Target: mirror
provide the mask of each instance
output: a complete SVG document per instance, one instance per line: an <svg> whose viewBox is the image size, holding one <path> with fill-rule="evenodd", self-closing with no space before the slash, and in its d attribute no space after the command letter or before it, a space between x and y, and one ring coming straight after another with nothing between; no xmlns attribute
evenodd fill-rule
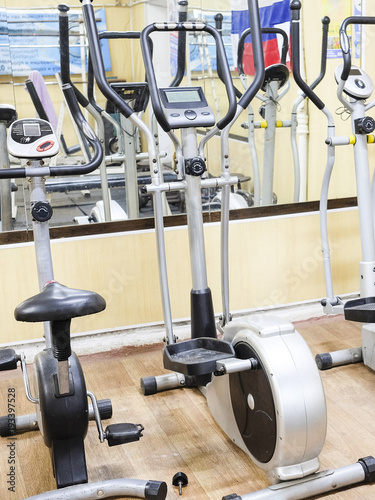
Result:
<svg viewBox="0 0 375 500"><path fill-rule="evenodd" d="M300 174L299 189L295 188L295 160L290 142L290 126L292 106L299 94L291 75L287 83L270 83L252 103L253 116L245 109L231 130L230 139L231 172L239 177L239 183L234 190L233 200L241 203L231 208L289 204L298 201L314 201L319 199L321 182L326 161L325 135L326 125L323 115L307 102L297 112L299 125L296 138L299 150ZM38 69L51 100L66 145L57 161L64 163L83 161L88 152L76 134L62 100L62 95L54 74L59 70L57 8L44 8L43 0L36 0L31 8L25 0L1 1L0 6L1 39L0 76L2 100L15 105L21 118L35 116L35 107L25 87L25 81L32 69ZM97 103L111 115L103 122L110 192L111 220L152 217L151 198L135 188L133 207L128 209L125 200L131 196L124 186L123 152L128 138L136 163L136 176L141 183L149 181L147 158L143 150L145 142L134 129L126 129L127 125L96 90ZM340 115L340 104L336 97L336 87L333 77L335 67L341 62L341 53L337 49L337 32L342 19L353 13L351 2L343 2L339 10L335 0L321 0L318 8L315 2L303 2L302 20L303 24L304 59L303 64L307 82L312 82L320 71L321 29L320 20L325 14L331 17L326 76L316 91L333 113ZM51 226L76 225L94 220L106 221L105 205L100 176L97 172L84 182L72 182L68 188L64 179L48 180L48 195L54 210ZM117 0L105 0L96 8L100 30L135 31L156 20L165 20L169 13L176 20L176 1L152 1L129 6ZM214 47L210 36L189 35L189 56L185 81L202 87L212 109L222 116L226 110L225 88L217 77ZM138 40L109 40L106 44L107 77L116 82L143 82L144 69ZM190 0L188 8L188 18L215 23L215 14L223 14L222 32L230 63L235 63L231 35L238 23L231 14L231 0ZM81 10L73 0L69 0L71 59L72 79L82 93L87 94L86 64L82 58L84 40ZM330 193L331 198L356 197L353 159L347 148L337 148L336 161ZM355 43L356 64L362 64L370 75L375 71L374 62L363 54L369 51L374 28L370 26L351 35ZM12 194L13 209L18 215L13 221L13 230L32 226L26 209L28 202L27 181L18 182L18 191ZM158 65L161 79L168 85L171 80L170 65L176 45L173 37L162 35L162 41L156 42L155 54L163 54L170 46L173 54ZM208 176L220 176L221 158L219 136L209 142L206 152ZM160 132L160 150L166 155L163 161L166 178L173 181L173 152L169 139ZM272 113L285 125L276 129L274 153L271 138L264 127L265 115L269 120ZM205 209L211 211L220 210L220 192L202 192ZM172 215L183 212L183 197L174 192L168 199ZM342 115L336 117L337 134L348 135L351 127ZM241 81L237 72L233 71L234 82L240 93L251 81L251 75ZM271 49L278 53L283 40L279 34ZM375 15L375 7L368 3L366 15ZM37 59L35 67L27 67L25 61ZM36 38L44 48L36 51L34 47ZM255 150L249 143L251 133L254 137ZM143 116L148 124L149 116L147 111ZM245 55L250 49L246 39ZM22 17L25 9L30 17ZM370 147L370 163L374 154ZM364 51L359 50L361 38ZM258 172L253 167L254 163L259 165ZM202 137L206 130L199 130Z"/></svg>

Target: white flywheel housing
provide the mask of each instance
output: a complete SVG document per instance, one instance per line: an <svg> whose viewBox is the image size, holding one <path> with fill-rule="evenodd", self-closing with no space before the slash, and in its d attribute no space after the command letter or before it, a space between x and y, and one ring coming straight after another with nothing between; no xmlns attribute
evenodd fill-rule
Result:
<svg viewBox="0 0 375 500"><path fill-rule="evenodd" d="M224 339L233 343L237 357L245 359L250 357L258 360L258 369L215 377L207 387L206 396L209 407L215 419L230 438L251 457L255 464L265 471L273 483L304 477L320 469L318 456L324 444L326 433L326 405L324 392L319 372L312 354L305 341L289 322L271 316L254 316L249 319L231 322L225 328Z"/></svg>

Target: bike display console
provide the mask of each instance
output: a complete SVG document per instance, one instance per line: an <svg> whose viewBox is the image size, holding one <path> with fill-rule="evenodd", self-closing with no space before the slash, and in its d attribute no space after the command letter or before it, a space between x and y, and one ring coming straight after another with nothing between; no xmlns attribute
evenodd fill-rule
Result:
<svg viewBox="0 0 375 500"><path fill-rule="evenodd" d="M8 146L9 153L14 157L28 159L42 159L54 156L59 152L59 144L56 136L54 133L50 123L44 120L37 118L32 119L23 119L17 120L11 124L9 131Z"/></svg>
<svg viewBox="0 0 375 500"><path fill-rule="evenodd" d="M345 83L344 92L351 97L358 99L366 99L370 97L374 90L374 86L372 81L365 71L358 67L352 65L350 71L348 78ZM335 78L337 82L338 82L343 70L343 65L339 65L335 71Z"/></svg>

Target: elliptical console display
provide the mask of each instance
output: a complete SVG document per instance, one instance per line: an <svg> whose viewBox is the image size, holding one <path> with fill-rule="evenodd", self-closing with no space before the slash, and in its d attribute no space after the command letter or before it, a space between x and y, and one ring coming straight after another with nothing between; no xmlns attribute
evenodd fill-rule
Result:
<svg viewBox="0 0 375 500"><path fill-rule="evenodd" d="M9 153L13 156L18 158L39 159L55 156L59 151L59 144L56 136L49 122L44 120L35 118L36 119L21 119L16 121L11 125L9 130L8 147Z"/></svg>
<svg viewBox="0 0 375 500"><path fill-rule="evenodd" d="M201 87L177 87L175 88L160 88L159 93L161 98L161 102L165 116L172 129L178 128L199 127L209 127L215 125L215 117L211 109L208 104Z"/></svg>

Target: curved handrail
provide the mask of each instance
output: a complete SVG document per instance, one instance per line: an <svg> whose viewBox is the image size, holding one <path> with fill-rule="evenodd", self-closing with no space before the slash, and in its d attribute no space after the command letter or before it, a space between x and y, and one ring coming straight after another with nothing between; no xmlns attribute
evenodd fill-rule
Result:
<svg viewBox="0 0 375 500"><path fill-rule="evenodd" d="M288 37L285 31L280 28L272 27L268 28L261 28L261 34L280 34L283 38L283 43L281 52L280 59L281 64L286 64L286 59L288 51L289 46L288 41ZM243 63L243 56L244 52L245 40L251 33L251 28L247 28L241 35L238 43L237 64L237 68L239 75L244 74Z"/></svg>
<svg viewBox="0 0 375 500"><path fill-rule="evenodd" d="M294 78L297 84L306 95L315 105L319 110L323 110L325 106L324 102L320 99L310 86L303 80L300 70L300 42L299 44L300 28L299 24L300 18L301 3L300 0L292 0L290 3L291 14L292 18L291 34L292 44L292 65Z"/></svg>
<svg viewBox="0 0 375 500"><path fill-rule="evenodd" d="M177 69L176 74L172 81L169 85L171 87L177 87L181 82L183 78L185 71L186 45L186 32L180 31L178 34L177 62ZM187 0L181 0L178 2L179 8L178 22L183 23L187 21L187 10L188 4Z"/></svg>
<svg viewBox="0 0 375 500"><path fill-rule="evenodd" d="M218 59L218 64L220 64L222 78L224 82L228 99L229 106L226 114L216 125L220 131L233 120L236 112L236 99L234 91L229 67L223 43L220 35L216 29L204 23L199 23L193 22L191 23L155 23L151 24L144 29L141 34L141 46L146 70L147 78L149 82L150 95L155 115L159 123L165 132L170 132L171 128L165 117L157 88L156 78L153 65L149 44L149 36L152 32L159 31L204 31L210 34L214 37L216 43Z"/></svg>

